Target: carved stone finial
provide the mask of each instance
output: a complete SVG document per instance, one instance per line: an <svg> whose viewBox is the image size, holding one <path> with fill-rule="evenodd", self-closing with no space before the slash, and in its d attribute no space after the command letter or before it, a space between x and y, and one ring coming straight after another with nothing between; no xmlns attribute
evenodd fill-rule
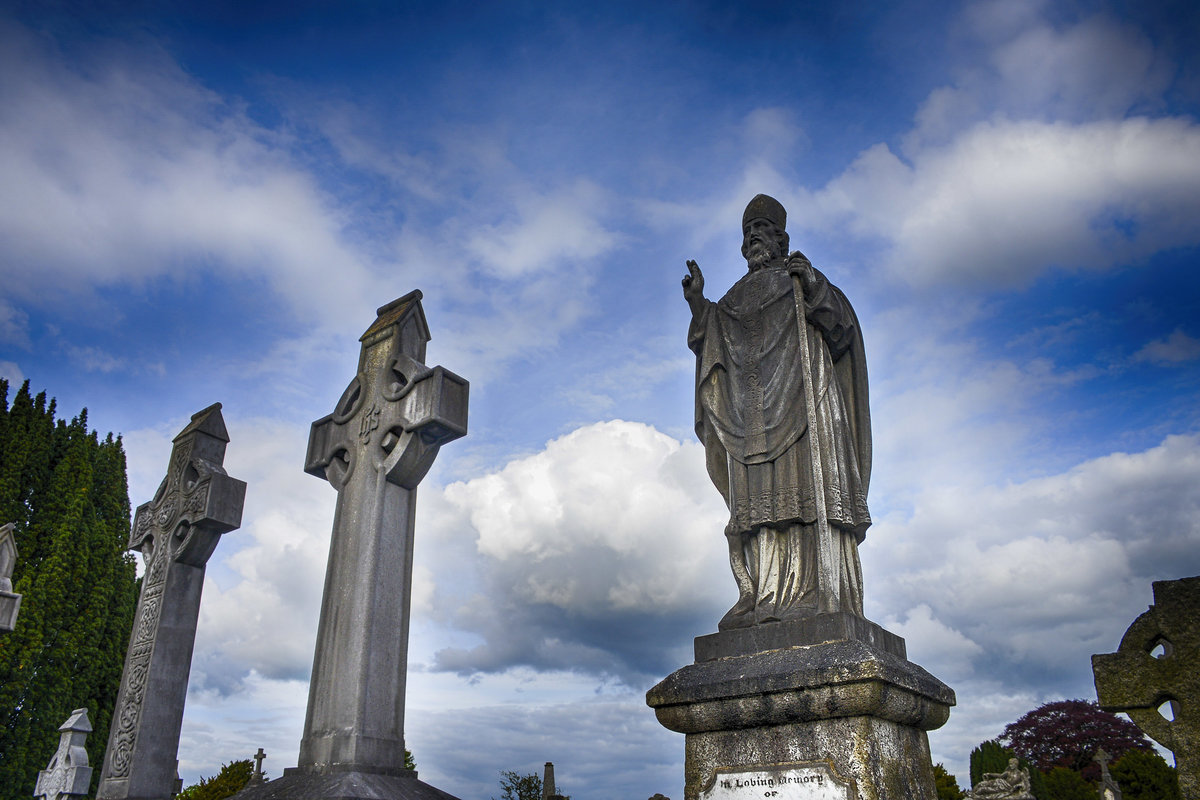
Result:
<svg viewBox="0 0 1200 800"><path fill-rule="evenodd" d="M85 745L87 735L92 731L87 708L75 709L72 715L58 728L61 733L58 748L45 770L40 771L35 788L34 797L46 800L63 800L74 797L87 797L93 769L88 764L88 757Z"/></svg>

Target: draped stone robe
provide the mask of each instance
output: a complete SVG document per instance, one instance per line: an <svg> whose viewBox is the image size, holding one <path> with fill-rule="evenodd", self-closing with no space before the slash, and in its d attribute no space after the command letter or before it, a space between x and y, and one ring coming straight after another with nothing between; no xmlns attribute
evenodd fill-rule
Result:
<svg viewBox="0 0 1200 800"><path fill-rule="evenodd" d="M855 314L845 296L818 272L815 292L806 302L807 328L813 374L802 374L792 276L779 264L749 272L716 303L711 302L691 321L688 344L697 356L696 389L696 432L705 447L708 472L731 510L727 534L742 537L742 557L756 596L753 615L731 625L748 624L810 615L816 609L816 503L803 380L812 380L828 519L838 539L833 546L842 559L841 608L862 615L861 578L857 548L871 522L866 500L871 460L871 447L866 372L861 334Z"/></svg>

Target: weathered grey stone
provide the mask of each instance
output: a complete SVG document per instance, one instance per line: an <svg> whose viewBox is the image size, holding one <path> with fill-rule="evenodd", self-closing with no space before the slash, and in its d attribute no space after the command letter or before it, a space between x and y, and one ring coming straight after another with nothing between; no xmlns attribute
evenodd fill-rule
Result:
<svg viewBox="0 0 1200 800"><path fill-rule="evenodd" d="M862 641L902 659L907 656L904 639L862 617L846 612L834 612L796 620L782 621L774 624L734 629L697 637L694 642L695 660L699 662L805 645L846 640Z"/></svg>
<svg viewBox="0 0 1200 800"><path fill-rule="evenodd" d="M866 366L861 329L848 299L797 250L789 255L785 209L774 199L760 194L750 201L742 218L743 245L748 271L716 304L703 297L704 278L696 261L688 261L682 290L692 312L687 342L696 355L696 431L705 448L709 475L731 511L725 532L739 599L717 626L725 630L839 611L863 614L861 568L857 549L871 522L866 500L871 468L871 434Z"/></svg>
<svg viewBox="0 0 1200 800"><path fill-rule="evenodd" d="M154 498L137 509L128 546L142 552L146 568L111 728L97 799L102 800L164 800L172 795L178 746L206 564L222 534L240 527L246 484L227 475L222 465L229 438L218 403L197 413L174 441L168 471Z"/></svg>
<svg viewBox="0 0 1200 800"><path fill-rule="evenodd" d="M565 796L559 794L556 788L555 781L554 766L552 762L545 762L544 767L541 796L542 800L566 800Z"/></svg>
<svg viewBox="0 0 1200 800"><path fill-rule="evenodd" d="M417 779L414 771L403 775L390 775L352 770L327 772L323 774L304 773L290 768L280 777L246 789L233 796L239 800L459 800L454 796Z"/></svg>
<svg viewBox="0 0 1200 800"><path fill-rule="evenodd" d="M93 770L90 766L86 746L87 735L92 731L87 708L79 708L58 728L61 733L57 750L45 770L40 770L33 797L48 800L66 800L66 798L87 796Z"/></svg>
<svg viewBox="0 0 1200 800"><path fill-rule="evenodd" d="M646 694L662 725L685 734L685 800L772 797L817 800L934 800L936 794L926 732L944 724L955 701L953 690L907 659L904 640L863 617L861 568L857 548L871 522L865 501L871 466L871 433L861 332L849 301L798 250L787 257L786 211L776 200L759 194L743 214L743 249L750 270L717 304L704 299L702 272L692 260L682 286L693 315L688 344L697 355L696 430L705 447L709 475L731 509L726 535L739 598L712 634L695 639L696 663L674 672Z"/></svg>
<svg viewBox="0 0 1200 800"><path fill-rule="evenodd" d="M1200 798L1200 576L1171 581L1153 582L1154 603L1132 623L1124 635L1116 653L1092 655L1092 664L1099 705L1108 712L1124 712L1148 735L1174 753L1182 795L1186 798ZM1165 702L1170 704L1173 720L1166 719L1158 710ZM1152 654L1161 647L1161 658Z"/></svg>
<svg viewBox="0 0 1200 800"><path fill-rule="evenodd" d="M1030 775L1028 769L1019 767L1017 758L1010 758L1006 770L1002 773L984 773L981 779L968 794L969 800L1035 800L1031 787Z"/></svg>
<svg viewBox="0 0 1200 800"><path fill-rule="evenodd" d="M265 779L262 767L262 763L266 756L264 750L260 746L253 758L255 762L254 770L247 786L256 786L265 782Z"/></svg>
<svg viewBox="0 0 1200 800"><path fill-rule="evenodd" d="M303 739L297 768L284 769L284 776L238 793L239 800L422 798L451 798L448 794L417 780L415 771L405 769L403 731L416 488L433 463L441 445L467 433L468 382L441 367L430 368L423 364L429 332L420 302L421 292L415 291L378 309L377 318L364 334L357 374L341 397L333 413L313 423L304 470L329 481L338 493Z"/></svg>
<svg viewBox="0 0 1200 800"><path fill-rule="evenodd" d="M15 527L13 523L8 523L0 527L0 632L11 632L15 627L22 596L13 592L12 575L18 554L15 539Z"/></svg>
<svg viewBox="0 0 1200 800"><path fill-rule="evenodd" d="M1118 785L1112 777L1108 767L1111 758L1103 748L1098 748L1092 759L1099 764L1101 771L1100 800L1122 800L1122 794Z"/></svg>

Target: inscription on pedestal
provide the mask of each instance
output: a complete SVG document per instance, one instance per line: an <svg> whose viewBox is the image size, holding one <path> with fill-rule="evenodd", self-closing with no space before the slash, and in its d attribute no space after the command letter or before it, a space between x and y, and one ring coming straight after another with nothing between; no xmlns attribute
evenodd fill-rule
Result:
<svg viewBox="0 0 1200 800"><path fill-rule="evenodd" d="M748 769L718 770L713 784L699 795L699 800L857 800L858 794L852 782L838 777L827 762L806 762Z"/></svg>

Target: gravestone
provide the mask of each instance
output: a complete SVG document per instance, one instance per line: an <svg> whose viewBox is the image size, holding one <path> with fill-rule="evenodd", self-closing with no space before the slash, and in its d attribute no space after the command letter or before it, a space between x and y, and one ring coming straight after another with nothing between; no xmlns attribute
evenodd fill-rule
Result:
<svg viewBox="0 0 1200 800"><path fill-rule="evenodd" d="M266 754L261 746L253 757L255 763L254 770L247 786L254 786L259 785L265 782L264 774L262 768L262 763L266 756Z"/></svg>
<svg viewBox="0 0 1200 800"><path fill-rule="evenodd" d="M967 800L1035 800L1029 779L1029 770L1021 766L1018 760L1011 757L1004 772L985 772L979 782L971 787L971 791L967 792Z"/></svg>
<svg viewBox="0 0 1200 800"><path fill-rule="evenodd" d="M69 718L59 727L60 739L57 750L45 770L40 771L33 796L45 800L67 800L67 798L87 796L93 770L90 766L85 744L87 736L92 730L87 707L75 710Z"/></svg>
<svg viewBox="0 0 1200 800"><path fill-rule="evenodd" d="M1120 642L1117 653L1092 655L1092 665L1099 706L1107 712L1125 712L1143 732L1174 753L1181 792L1184 798L1200 798L1200 576L1152 583L1154 603L1130 625ZM1169 720L1159 709L1168 704L1173 718Z"/></svg>
<svg viewBox="0 0 1200 800"><path fill-rule="evenodd" d="M695 663L673 673L646 694L663 726L685 734L685 800L837 798L843 800L934 800L936 792L926 732L944 724L955 701L953 690L907 659L904 640L864 618L859 548L871 523L865 500L871 465L871 436L863 337L849 300L797 250L789 255L785 209L774 199L760 194L748 204L741 224L748 271L717 303L705 299L700 266L689 260L682 290L693 315L687 342L696 355L696 433L704 444L710 477L731 512L724 533L739 597L712 634L695 639Z"/></svg>
<svg viewBox="0 0 1200 800"><path fill-rule="evenodd" d="M222 465L229 438L218 403L195 414L188 425L174 438L167 474L153 499L137 508L128 547L142 552L146 567L111 727L97 798L101 800L162 800L171 796L176 776L176 760L206 564L223 534L240 527L246 484L228 476Z"/></svg>
<svg viewBox="0 0 1200 800"><path fill-rule="evenodd" d="M416 779L416 771L405 769L403 731L416 488L432 465L441 445L466 434L469 383L443 368L424 365L429 332L417 290L384 306L363 336L357 373L330 414L313 422L304 471L327 480L338 493L304 730L297 767L284 770L284 776L238 793L239 800L299 799L380 800L388 798L453 800L452 796Z"/></svg>
<svg viewBox="0 0 1200 800"><path fill-rule="evenodd" d="M15 527L13 523L8 523L0 527L0 632L10 632L14 630L22 596L13 592L12 575L18 554L15 541Z"/></svg>
<svg viewBox="0 0 1200 800"><path fill-rule="evenodd" d="M554 767L553 762L545 762L541 796L542 800L565 800L565 797L557 792L555 780Z"/></svg>
<svg viewBox="0 0 1200 800"><path fill-rule="evenodd" d="M1100 800L1122 800L1122 794L1119 787L1112 777L1108 768L1111 758L1103 748L1098 748L1092 759L1099 764L1101 771Z"/></svg>

